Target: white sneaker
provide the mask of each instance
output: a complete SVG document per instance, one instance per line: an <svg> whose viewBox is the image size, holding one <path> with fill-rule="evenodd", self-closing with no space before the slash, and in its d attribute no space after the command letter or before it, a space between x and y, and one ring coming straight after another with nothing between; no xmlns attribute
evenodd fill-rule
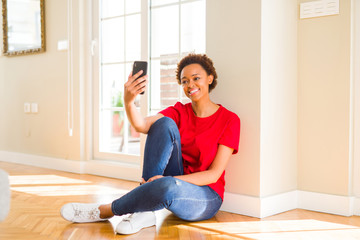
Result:
<svg viewBox="0 0 360 240"><path fill-rule="evenodd" d="M61 209L61 216L66 220L71 222L80 223L85 223L103 221L108 220L106 219L101 219L100 216L100 212L99 208L100 204L75 203L69 203L64 205Z"/></svg>
<svg viewBox="0 0 360 240"><path fill-rule="evenodd" d="M116 229L116 233L123 234L132 234L137 232L144 228L150 227L155 225L156 224L156 220L155 213L151 211L147 212L140 212L131 214L129 217L125 218L117 225Z"/></svg>

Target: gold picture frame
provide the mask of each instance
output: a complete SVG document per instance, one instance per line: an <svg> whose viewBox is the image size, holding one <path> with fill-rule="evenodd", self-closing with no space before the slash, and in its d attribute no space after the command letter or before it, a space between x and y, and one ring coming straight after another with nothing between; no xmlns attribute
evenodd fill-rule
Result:
<svg viewBox="0 0 360 240"><path fill-rule="evenodd" d="M19 2L15 0L2 0L3 48L3 55L8 56L15 56L31 54L45 52L45 13L44 0L40 0L36 1L32 0Z"/></svg>

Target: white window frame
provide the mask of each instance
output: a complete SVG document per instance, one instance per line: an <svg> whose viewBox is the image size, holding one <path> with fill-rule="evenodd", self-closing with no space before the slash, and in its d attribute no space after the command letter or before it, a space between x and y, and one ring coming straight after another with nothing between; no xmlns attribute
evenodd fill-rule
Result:
<svg viewBox="0 0 360 240"><path fill-rule="evenodd" d="M100 58L100 8L100 0L92 0L92 39L93 57L92 61L93 89L93 159L117 161L138 166L142 164L142 161L146 137L141 133L140 140L140 155L129 154L125 153L119 153L101 152L99 147L100 135L99 137L100 111L100 106L99 101L100 97L100 91L101 75L100 69L101 65ZM141 27L142 29L141 33L142 39L141 43L142 51L140 60L148 60L149 56L148 36L148 0L141 0ZM140 111L143 116L148 116L148 90L140 99Z"/></svg>

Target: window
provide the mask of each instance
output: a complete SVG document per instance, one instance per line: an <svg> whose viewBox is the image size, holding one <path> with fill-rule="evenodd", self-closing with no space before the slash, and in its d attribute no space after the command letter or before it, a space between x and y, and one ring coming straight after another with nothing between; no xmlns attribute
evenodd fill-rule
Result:
<svg viewBox="0 0 360 240"><path fill-rule="evenodd" d="M190 52L196 52L201 53L205 52L205 0L94 0L94 8L93 38L98 40L98 50L94 55L94 136L94 157L100 159L111 159L131 162L138 161L141 153L141 148L143 141L139 134L131 127L127 119L123 101L123 86L126 81L135 60L149 60L149 67L148 71L150 83L147 90L150 102L143 96L139 96L136 101L136 107L145 115L150 110L154 113L178 101L187 101L175 78L175 71L178 60L184 55Z"/></svg>
<svg viewBox="0 0 360 240"><path fill-rule="evenodd" d="M98 36L99 41L98 64L99 71L97 74L98 78L95 85L95 89L98 89L95 107L95 118L96 120L94 146L96 158L108 158L110 153L114 159L120 158L116 154L140 155L140 134L135 131L128 121L125 112L123 100L123 87L131 70L132 62L142 58L142 33L143 31L141 23L142 19L141 0L103 0L98 2L98 10L99 20L98 24L93 24L99 29L94 29ZM141 110L140 97L136 101L137 107ZM130 158L126 158L131 162L134 160Z"/></svg>
<svg viewBox="0 0 360 240"><path fill-rule="evenodd" d="M151 45L150 49L151 81L151 105L150 109L153 114L164 108L173 105L178 101L185 103L189 101L184 94L181 88L177 83L175 71L179 60L185 55L191 52L201 53L205 53L205 0L194 1L162 0L152 0L151 4L150 19L151 23L150 28L150 39Z"/></svg>

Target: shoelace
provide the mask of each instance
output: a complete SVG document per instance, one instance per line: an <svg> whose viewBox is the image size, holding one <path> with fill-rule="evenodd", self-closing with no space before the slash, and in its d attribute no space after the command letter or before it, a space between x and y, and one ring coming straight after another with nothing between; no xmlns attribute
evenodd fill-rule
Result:
<svg viewBox="0 0 360 240"><path fill-rule="evenodd" d="M135 218L133 217L137 215L137 213L133 213L123 219L123 221L130 222L132 218Z"/></svg>
<svg viewBox="0 0 360 240"><path fill-rule="evenodd" d="M85 209L81 209L74 207L74 216L85 219L90 219L95 220L93 219L98 219L100 215L100 210L97 208Z"/></svg>

